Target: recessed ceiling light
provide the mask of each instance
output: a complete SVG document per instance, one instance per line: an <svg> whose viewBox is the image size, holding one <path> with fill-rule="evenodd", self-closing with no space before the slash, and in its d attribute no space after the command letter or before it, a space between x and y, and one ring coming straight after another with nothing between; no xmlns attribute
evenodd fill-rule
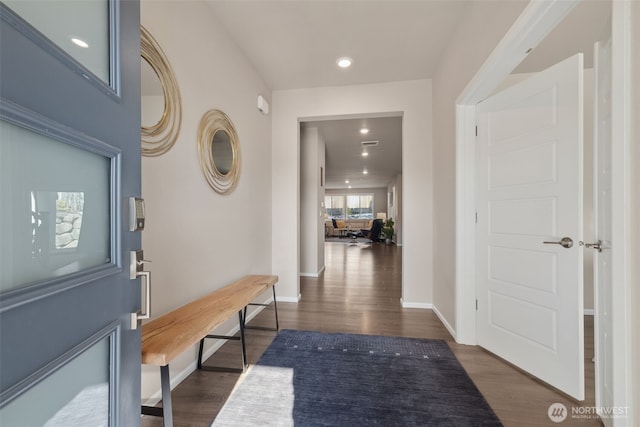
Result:
<svg viewBox="0 0 640 427"><path fill-rule="evenodd" d="M353 186L349 185L348 188L351 189L352 187Z"/></svg>
<svg viewBox="0 0 640 427"><path fill-rule="evenodd" d="M71 40L74 44L82 48L88 48L89 46L89 44L85 41L79 38L73 37L72 36Z"/></svg>
<svg viewBox="0 0 640 427"><path fill-rule="evenodd" d="M367 157L368 156L368 152L367 151L364 151L360 154L364 157Z"/></svg>
<svg viewBox="0 0 640 427"><path fill-rule="evenodd" d="M363 134L367 134L369 133L369 129L367 128L362 128L361 130L360 128L360 133Z"/></svg>
<svg viewBox="0 0 640 427"><path fill-rule="evenodd" d="M351 58L347 57L340 57L342 58L338 58L336 62L339 67L345 69L351 66L353 61Z"/></svg>
<svg viewBox="0 0 640 427"><path fill-rule="evenodd" d="M364 169L363 171L363 175L364 173L365 175L369 173L368 172L367 169Z"/></svg>
<svg viewBox="0 0 640 427"><path fill-rule="evenodd" d="M345 184L349 184L349 180L347 180L349 179L345 180Z"/></svg>

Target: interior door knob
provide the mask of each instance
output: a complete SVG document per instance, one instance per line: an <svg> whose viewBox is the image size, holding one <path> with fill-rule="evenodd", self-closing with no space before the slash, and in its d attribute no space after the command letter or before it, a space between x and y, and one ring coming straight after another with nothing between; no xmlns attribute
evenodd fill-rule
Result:
<svg viewBox="0 0 640 427"><path fill-rule="evenodd" d="M565 248L571 248L573 245L573 240L569 237L564 237L558 241L545 241L542 243L547 244L556 244L560 245Z"/></svg>

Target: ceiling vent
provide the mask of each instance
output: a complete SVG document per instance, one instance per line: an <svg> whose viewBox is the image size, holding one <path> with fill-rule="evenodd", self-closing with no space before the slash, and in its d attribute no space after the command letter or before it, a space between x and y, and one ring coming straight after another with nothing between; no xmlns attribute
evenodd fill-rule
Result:
<svg viewBox="0 0 640 427"><path fill-rule="evenodd" d="M375 140L377 141L363 141L361 142L362 146L366 148L369 147L375 147L379 145L379 141Z"/></svg>

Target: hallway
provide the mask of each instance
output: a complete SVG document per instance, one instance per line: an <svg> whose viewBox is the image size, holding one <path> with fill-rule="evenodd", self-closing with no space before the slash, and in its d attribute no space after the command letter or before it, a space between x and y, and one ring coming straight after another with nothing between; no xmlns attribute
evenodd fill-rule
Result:
<svg viewBox="0 0 640 427"><path fill-rule="evenodd" d="M301 299L299 304L278 302L281 329L295 329L441 339L446 341L505 426L545 426L554 425L547 416L547 410L552 403L561 402L568 408L569 416L561 425L566 426L600 426L600 421L589 416L580 419L571 417L572 407L583 406L582 415L593 407L593 317L585 317L585 366L591 370L586 379L588 399L580 404L551 389L480 348L456 344L432 310L414 309L402 309L401 304L402 247L381 245L357 246L340 243L325 243L326 269L321 278L301 278ZM208 426L222 406L238 380L238 374L197 371L188 376L173 392L174 421L176 426ZM254 363L275 336L274 332L250 330L246 332L249 363ZM239 343L231 342L222 347L207 363L227 366L239 363ZM254 326L271 326L273 322L273 308L269 307L249 323ZM142 426L161 426L160 420L144 416Z"/></svg>

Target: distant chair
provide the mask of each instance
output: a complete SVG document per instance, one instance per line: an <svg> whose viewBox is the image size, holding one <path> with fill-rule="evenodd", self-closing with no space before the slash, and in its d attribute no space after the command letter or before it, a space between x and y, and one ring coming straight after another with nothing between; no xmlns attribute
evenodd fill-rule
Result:
<svg viewBox="0 0 640 427"><path fill-rule="evenodd" d="M333 227L332 227L331 231L326 233L327 237L334 237L336 232L338 228L337 222L335 218L331 218L332 224Z"/></svg>
<svg viewBox="0 0 640 427"><path fill-rule="evenodd" d="M365 238L369 239L371 243L380 241L380 236L384 223L383 219L374 219L370 229L361 229L358 233L352 232L348 234L354 241L359 237Z"/></svg>

